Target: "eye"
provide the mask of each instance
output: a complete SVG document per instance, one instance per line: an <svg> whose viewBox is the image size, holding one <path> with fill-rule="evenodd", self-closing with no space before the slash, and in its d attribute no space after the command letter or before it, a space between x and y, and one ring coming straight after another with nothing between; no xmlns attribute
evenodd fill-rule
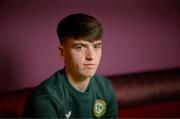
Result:
<svg viewBox="0 0 180 119"><path fill-rule="evenodd" d="M76 45L75 48L76 49L80 51L81 51L85 48L81 45Z"/></svg>
<svg viewBox="0 0 180 119"><path fill-rule="evenodd" d="M98 44L94 45L94 48L97 49L101 49L101 44Z"/></svg>

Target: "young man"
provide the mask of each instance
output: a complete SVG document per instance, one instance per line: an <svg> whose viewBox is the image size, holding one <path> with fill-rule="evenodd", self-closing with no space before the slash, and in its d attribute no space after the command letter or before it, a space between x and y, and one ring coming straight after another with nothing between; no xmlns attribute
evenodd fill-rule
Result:
<svg viewBox="0 0 180 119"><path fill-rule="evenodd" d="M117 105L113 91L110 81L100 76L95 75L98 66L101 58L102 48L101 40L102 34L102 27L100 23L93 17L85 14L73 14L66 17L58 24L57 33L60 40L60 46L58 47L59 53L60 58L64 60L65 65L63 69L55 73L48 79L38 86L37 88L27 100L25 105L24 112L24 117L53 118L64 118L68 119L73 118L116 118L117 114Z"/></svg>

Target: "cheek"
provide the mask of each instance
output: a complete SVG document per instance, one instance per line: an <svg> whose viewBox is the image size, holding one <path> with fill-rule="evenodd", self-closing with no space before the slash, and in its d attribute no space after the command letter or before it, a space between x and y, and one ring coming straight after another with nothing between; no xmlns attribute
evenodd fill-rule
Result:
<svg viewBox="0 0 180 119"><path fill-rule="evenodd" d="M78 53L71 52L69 55L67 60L73 63L74 64L79 64L83 62L83 57L84 59L83 55L82 55Z"/></svg>
<svg viewBox="0 0 180 119"><path fill-rule="evenodd" d="M97 61L100 61L102 54L100 51L99 53L97 53L96 57Z"/></svg>

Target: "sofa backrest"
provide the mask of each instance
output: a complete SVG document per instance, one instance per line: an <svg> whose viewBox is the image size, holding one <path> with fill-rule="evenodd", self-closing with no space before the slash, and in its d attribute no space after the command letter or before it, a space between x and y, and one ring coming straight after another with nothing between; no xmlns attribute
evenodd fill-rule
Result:
<svg viewBox="0 0 180 119"><path fill-rule="evenodd" d="M120 108L127 108L136 106L140 106L154 103L173 101L180 100L180 68L175 68L173 69L164 70L158 71L153 71L137 73L122 75L118 75L108 76L108 77L112 82L117 98L119 105L120 103Z"/></svg>

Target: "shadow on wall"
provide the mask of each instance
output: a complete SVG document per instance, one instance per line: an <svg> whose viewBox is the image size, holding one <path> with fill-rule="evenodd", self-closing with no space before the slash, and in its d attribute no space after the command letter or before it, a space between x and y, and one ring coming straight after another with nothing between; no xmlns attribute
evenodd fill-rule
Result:
<svg viewBox="0 0 180 119"><path fill-rule="evenodd" d="M3 38L1 39L0 48L0 93L3 92L10 91L10 90L15 88L17 87L16 85L18 84L18 80L21 80L18 77L19 65L18 67L17 60L18 54L13 47L10 46L11 43L8 43L11 41L8 39ZM14 41L14 38L13 39Z"/></svg>

